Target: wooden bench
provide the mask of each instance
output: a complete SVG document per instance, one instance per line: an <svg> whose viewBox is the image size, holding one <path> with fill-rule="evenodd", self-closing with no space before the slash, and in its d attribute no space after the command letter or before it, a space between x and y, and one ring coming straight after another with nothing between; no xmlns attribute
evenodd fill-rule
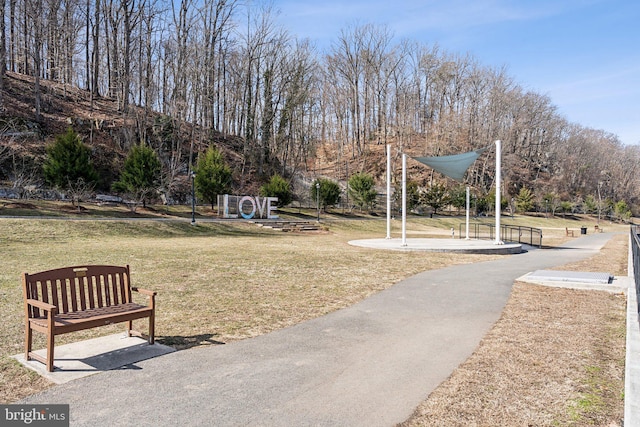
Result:
<svg viewBox="0 0 640 427"><path fill-rule="evenodd" d="M155 303L156 293L131 286L129 266L87 265L54 269L33 274L23 273L22 278L25 314L25 360L34 359L44 363L49 372L53 371L54 353L54 339L56 335L118 323L127 322L127 334L147 338L150 345L154 343ZM32 330L45 333L47 342L46 358L32 352ZM148 336L133 330L133 320L149 318ZM133 302L132 291L145 295L149 300L148 305L141 305Z"/></svg>
<svg viewBox="0 0 640 427"><path fill-rule="evenodd" d="M570 230L566 227L565 229L567 238L568 236L575 237L574 232L574 230Z"/></svg>
<svg viewBox="0 0 640 427"><path fill-rule="evenodd" d="M603 231L604 230L600 227L598 226L600 225L596 225L594 226L595 232L599 232L602 233Z"/></svg>

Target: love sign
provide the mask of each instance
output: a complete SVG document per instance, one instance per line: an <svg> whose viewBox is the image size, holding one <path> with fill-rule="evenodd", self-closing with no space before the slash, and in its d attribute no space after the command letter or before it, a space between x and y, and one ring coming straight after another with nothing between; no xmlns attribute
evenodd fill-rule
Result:
<svg viewBox="0 0 640 427"><path fill-rule="evenodd" d="M221 210L223 218L237 218L240 216L245 219L251 219L256 217L263 219L279 219L278 215L272 213L277 210L278 197L243 196L233 196L225 194L222 198L223 205Z"/></svg>

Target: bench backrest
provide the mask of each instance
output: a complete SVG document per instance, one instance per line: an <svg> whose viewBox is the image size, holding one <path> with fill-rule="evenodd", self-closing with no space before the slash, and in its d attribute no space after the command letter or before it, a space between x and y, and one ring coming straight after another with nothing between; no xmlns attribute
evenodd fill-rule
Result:
<svg viewBox="0 0 640 427"><path fill-rule="evenodd" d="M60 268L32 274L23 273L23 291L25 299L33 299L54 305L58 308L58 313L66 313L121 304L131 302L131 295L129 266L90 265ZM39 309L35 307L29 307L29 317L40 317Z"/></svg>

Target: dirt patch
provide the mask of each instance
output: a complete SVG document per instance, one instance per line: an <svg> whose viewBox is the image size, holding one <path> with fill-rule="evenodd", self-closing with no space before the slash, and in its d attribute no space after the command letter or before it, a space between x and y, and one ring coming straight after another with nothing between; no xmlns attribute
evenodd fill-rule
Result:
<svg viewBox="0 0 640 427"><path fill-rule="evenodd" d="M17 202L10 202L12 203L3 204L2 206L3 208L12 209L28 209L33 210L38 209L36 208L38 207L33 204L29 203Z"/></svg>
<svg viewBox="0 0 640 427"><path fill-rule="evenodd" d="M71 205L64 205L60 206L60 211L67 213L76 213L74 214L83 213L87 213L89 210L85 207L81 205L77 206Z"/></svg>

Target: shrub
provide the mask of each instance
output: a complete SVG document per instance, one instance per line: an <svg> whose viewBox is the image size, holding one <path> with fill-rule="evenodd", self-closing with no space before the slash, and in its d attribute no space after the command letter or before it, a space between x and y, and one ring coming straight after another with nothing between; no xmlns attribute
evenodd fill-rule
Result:
<svg viewBox="0 0 640 427"><path fill-rule="evenodd" d="M326 207L335 205L340 201L341 193L341 189L337 183L325 178L319 178L313 182L310 191L311 198L315 203L319 203L322 208L326 210ZM319 189L315 186L319 183ZM320 200L318 202L318 192Z"/></svg>
<svg viewBox="0 0 640 427"><path fill-rule="evenodd" d="M279 175L277 174L270 178L269 182L260 187L260 195L264 197L278 197L277 207L282 207L287 205L292 202L293 197L289 182Z"/></svg>

